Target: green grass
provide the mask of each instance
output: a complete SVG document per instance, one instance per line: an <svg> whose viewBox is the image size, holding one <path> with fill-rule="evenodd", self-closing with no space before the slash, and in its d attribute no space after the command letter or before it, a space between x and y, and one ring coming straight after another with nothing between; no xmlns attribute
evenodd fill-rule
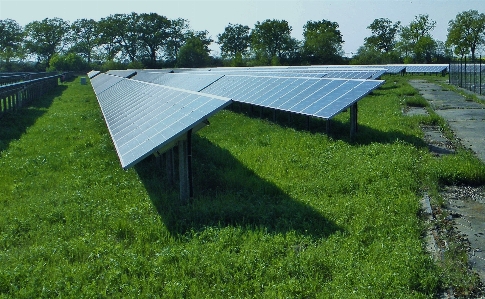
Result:
<svg viewBox="0 0 485 299"><path fill-rule="evenodd" d="M405 78L392 77L391 81L359 103L359 133L353 141L349 136L349 112L342 113L333 120L330 134L324 134L326 123L312 118L309 132L303 117L277 114L277 122L270 121L271 113L263 110L263 119L239 109L224 110L211 119L211 125L194 134L193 149L195 199L188 205L179 205L177 190L168 185L164 172L152 156L128 171L122 171L91 86L80 85L78 80L62 84L57 91L41 99L31 107L0 119L0 298L64 297L75 298L135 297L200 298L431 298L440 290L451 286L464 288L477 282L458 285L466 273L451 277L424 249L422 234L425 227L419 216L421 191L436 188L442 183L485 182L485 167L465 150L460 150L453 156L438 159L428 153L418 124L437 121L432 117L405 117L401 112L404 104L403 93L411 93Z"/></svg>

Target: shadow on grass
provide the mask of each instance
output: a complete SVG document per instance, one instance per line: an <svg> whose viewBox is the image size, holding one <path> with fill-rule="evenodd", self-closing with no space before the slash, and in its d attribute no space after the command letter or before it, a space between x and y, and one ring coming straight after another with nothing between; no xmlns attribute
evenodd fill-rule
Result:
<svg viewBox="0 0 485 299"><path fill-rule="evenodd" d="M53 90L44 95L38 99L35 99L17 111L10 111L5 113L0 119L0 151L7 149L9 145L13 140L17 140L25 133L27 129L35 123L37 119L43 115L51 105L54 99L62 94L68 87L64 85L59 85Z"/></svg>
<svg viewBox="0 0 485 299"><path fill-rule="evenodd" d="M164 172L164 167L160 168L157 164L155 158L149 158L138 164L135 168L149 193L152 201L163 221L171 233L176 236L181 236L191 231L199 231L207 227L220 227L231 226L252 229L261 229L269 233L286 233L291 231L316 238L326 237L342 229L313 208L290 197L273 184L261 178L234 158L228 151L213 144L205 138L195 135L193 139L193 162L194 198L191 204L181 205L178 198L178 188L171 188L168 184Z"/></svg>
<svg viewBox="0 0 485 299"><path fill-rule="evenodd" d="M398 140L420 147L427 147L427 145L422 139L412 135L408 135L398 131L381 131L362 124L358 124L358 130L353 139L351 139L350 132L350 121L330 120L330 127L327 132L327 121L323 119L315 118L308 119L307 116L281 111L273 112L273 109L265 108L252 108L247 104L237 105L232 106L228 109L236 113L242 113L249 117L256 118L261 118L275 123L283 127L287 127L299 131L306 131L315 134L325 134L335 140L339 140L352 144L367 145L373 143L393 143ZM341 113L349 113L349 108L347 111Z"/></svg>

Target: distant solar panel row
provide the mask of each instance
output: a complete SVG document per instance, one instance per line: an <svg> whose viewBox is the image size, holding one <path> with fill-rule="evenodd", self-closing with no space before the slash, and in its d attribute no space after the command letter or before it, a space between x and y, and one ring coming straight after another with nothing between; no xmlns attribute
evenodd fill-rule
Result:
<svg viewBox="0 0 485 299"><path fill-rule="evenodd" d="M231 68L227 70L223 68L219 69L210 69L210 73L218 73L226 75L240 75L263 76L296 77L331 78L356 79L377 79L381 76L386 73L386 69L382 68L378 69L361 69L345 67L347 68L339 68L333 67L329 68L311 67L305 68L258 68L253 70L244 68L244 69L239 70ZM207 73L208 69L204 71L196 71L196 73Z"/></svg>
<svg viewBox="0 0 485 299"><path fill-rule="evenodd" d="M210 116L231 103L230 99L157 85L104 74L94 77L91 81L122 166L126 170L167 144L176 140Z"/></svg>
<svg viewBox="0 0 485 299"><path fill-rule="evenodd" d="M426 64L424 65L406 65L406 72L409 73L440 73L446 71L448 67L448 65L442 64L430 65L432 64Z"/></svg>

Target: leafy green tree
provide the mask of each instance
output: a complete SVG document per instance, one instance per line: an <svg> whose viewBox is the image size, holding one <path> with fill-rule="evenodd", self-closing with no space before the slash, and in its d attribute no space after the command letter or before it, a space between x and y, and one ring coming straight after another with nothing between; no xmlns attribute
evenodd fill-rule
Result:
<svg viewBox="0 0 485 299"><path fill-rule="evenodd" d="M174 64L176 60L179 51L186 41L190 35L189 24L187 20L180 18L170 21L170 27L168 31L169 32L168 37L165 44L165 57L167 61L168 59L169 64Z"/></svg>
<svg viewBox="0 0 485 299"><path fill-rule="evenodd" d="M401 39L397 45L405 58L405 63L412 62L419 63L423 62L430 63L432 62L433 50L436 49L436 43L432 37L430 32L436 27L436 21L431 20L428 15L419 15L407 26L401 27L400 34Z"/></svg>
<svg viewBox="0 0 485 299"><path fill-rule="evenodd" d="M383 53L379 50L372 46L365 44L359 48L356 53L351 59L350 63L354 65L364 65L368 64L371 65L375 65L393 63L400 63L399 53L395 51L392 51L388 53Z"/></svg>
<svg viewBox="0 0 485 299"><path fill-rule="evenodd" d="M49 65L48 71L86 71L89 66L84 59L80 56L76 54L71 52L64 55L60 55L56 53L51 59Z"/></svg>
<svg viewBox="0 0 485 299"><path fill-rule="evenodd" d="M94 49L98 46L99 42L99 37L97 27L97 22L92 19L79 19L72 23L71 28L72 38L73 45L69 51L79 54L86 59L88 64L91 64L92 57Z"/></svg>
<svg viewBox="0 0 485 299"><path fill-rule="evenodd" d="M137 60L141 44L139 38L139 29L141 26L140 17L137 13L133 13L129 14L116 14L111 18L116 25L115 29L116 35L116 42L120 46L123 53L132 63Z"/></svg>
<svg viewBox="0 0 485 299"><path fill-rule="evenodd" d="M67 36L70 28L69 23L60 18L46 18L41 21L34 21L26 25L25 30L26 39L25 42L25 46L29 54L37 56L38 62L45 63L47 68L49 65L49 61L56 53L60 53L63 49L67 40Z"/></svg>
<svg viewBox="0 0 485 299"><path fill-rule="evenodd" d="M118 42L118 20L111 16L101 19L98 23L96 33L99 37L98 44L104 51L103 55L105 61L113 61L114 59L121 50L121 47Z"/></svg>
<svg viewBox="0 0 485 299"><path fill-rule="evenodd" d="M156 13L141 13L139 17L138 29L137 29L139 36L139 40L143 49L147 52L149 59L149 63L152 67L156 65L157 58L165 46L166 41L169 37L171 23L169 19Z"/></svg>
<svg viewBox="0 0 485 299"><path fill-rule="evenodd" d="M371 47L383 53L389 53L394 50L396 43L397 33L399 32L400 22L392 23L392 21L388 19L384 18L375 19L367 28L371 30L372 34L371 36L365 38L365 42L366 46Z"/></svg>
<svg viewBox="0 0 485 299"><path fill-rule="evenodd" d="M251 35L251 45L252 49L255 53L258 60L268 63L273 62L272 64L276 64L285 59L289 58L295 51L294 47L297 43L291 36L292 29L285 20L271 20L267 19L261 23L259 21L256 23Z"/></svg>
<svg viewBox="0 0 485 299"><path fill-rule="evenodd" d="M3 58L8 65L11 59L17 57L21 57L21 45L24 36L22 27L14 20L9 19L0 20L0 58Z"/></svg>
<svg viewBox="0 0 485 299"><path fill-rule="evenodd" d="M339 63L341 59L343 39L339 29L338 23L325 20L320 21L308 21L304 26L304 30L303 34L304 38L303 47L303 52L306 59L312 64L320 64Z"/></svg>
<svg viewBox="0 0 485 299"><path fill-rule="evenodd" d="M202 67L208 65L210 58L209 54L209 50L207 46L204 42L199 36L194 35L187 39L186 43L181 47L177 56L177 67L189 67L187 68Z"/></svg>
<svg viewBox="0 0 485 299"><path fill-rule="evenodd" d="M217 42L221 47L222 56L225 58L234 59L241 58L247 54L250 44L250 28L247 26L239 24L233 24L229 23L229 25L225 27L224 33L218 35L218 40Z"/></svg>
<svg viewBox="0 0 485 299"><path fill-rule="evenodd" d="M476 10L470 10L459 13L454 20L450 20L449 23L446 45L454 47L456 55L464 56L467 52L471 53L473 59L475 59L476 51L478 47L485 44L485 14L480 13Z"/></svg>

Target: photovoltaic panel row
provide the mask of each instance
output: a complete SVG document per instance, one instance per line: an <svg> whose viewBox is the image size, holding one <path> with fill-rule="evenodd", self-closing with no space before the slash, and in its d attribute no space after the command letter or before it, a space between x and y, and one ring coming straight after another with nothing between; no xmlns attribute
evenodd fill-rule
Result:
<svg viewBox="0 0 485 299"><path fill-rule="evenodd" d="M163 147L178 139L212 115L231 103L230 99L157 85L139 81L121 78L114 84L107 88L104 87L107 81L113 82L110 77L117 77L104 74L101 74L94 78L93 87L95 92L123 169L129 168L146 157Z"/></svg>
<svg viewBox="0 0 485 299"><path fill-rule="evenodd" d="M188 90L193 91L199 91L221 78L225 74L208 74L210 73L205 74L188 72L186 73L159 73L157 74L153 73L148 76L144 75L140 76L135 76L131 79L167 86Z"/></svg>
<svg viewBox="0 0 485 299"><path fill-rule="evenodd" d="M448 67L448 65L443 64L439 64L429 65L424 64L422 65L406 65L406 72L409 73L440 73L446 71Z"/></svg>
<svg viewBox="0 0 485 299"><path fill-rule="evenodd" d="M226 71L224 68L210 70L211 73L222 73L226 75L239 75L262 76L296 77L333 78L356 79L379 79L382 75L386 73L386 69L383 68L375 69L350 68L347 66L339 68L333 67L324 69L308 67L304 68L268 68L264 69L262 68L252 70L250 69L246 69L236 70L232 68ZM207 73L208 69L204 71L199 71L196 73Z"/></svg>
<svg viewBox="0 0 485 299"><path fill-rule="evenodd" d="M212 94L231 98L235 101L306 115L328 119L334 116L372 91L384 82L380 80L358 80L328 79L273 77L260 77L233 75L227 75L203 90L204 93Z"/></svg>

